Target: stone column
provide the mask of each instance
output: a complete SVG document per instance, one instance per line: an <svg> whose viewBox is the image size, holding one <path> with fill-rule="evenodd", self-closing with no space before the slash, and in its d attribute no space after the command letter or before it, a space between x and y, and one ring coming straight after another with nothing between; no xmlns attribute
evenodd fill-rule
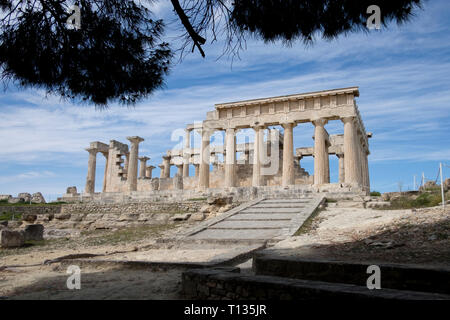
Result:
<svg viewBox="0 0 450 320"><path fill-rule="evenodd" d="M184 164L180 164L182 165L176 165L177 169L177 175L182 176L183 176L184 166Z"/></svg>
<svg viewBox="0 0 450 320"><path fill-rule="evenodd" d="M344 155L343 153L339 153L335 155L338 157L339 161L339 183L344 183L345 181L345 172Z"/></svg>
<svg viewBox="0 0 450 320"><path fill-rule="evenodd" d="M205 190L209 188L209 182L210 160L210 131L203 128L201 131L201 137L202 137L200 153L200 158L199 179L198 186L200 190Z"/></svg>
<svg viewBox="0 0 450 320"><path fill-rule="evenodd" d="M297 155L295 156L294 157L294 161L296 165L300 168L301 168L301 161L303 157L302 155Z"/></svg>
<svg viewBox="0 0 450 320"><path fill-rule="evenodd" d="M98 150L99 149L93 148L84 149L89 152L88 168L87 179L86 178L85 193L86 193L90 194L95 192L95 185L96 165L96 157Z"/></svg>
<svg viewBox="0 0 450 320"><path fill-rule="evenodd" d="M235 181L236 169L236 143L235 128L227 128L226 131L226 149L225 172L225 187L236 187Z"/></svg>
<svg viewBox="0 0 450 320"><path fill-rule="evenodd" d="M368 162L368 157L369 153L367 150L364 155L365 170L366 182L367 192L370 192L370 178Z"/></svg>
<svg viewBox="0 0 450 320"><path fill-rule="evenodd" d="M342 119L344 126L344 156L345 178L345 183L360 184L359 174L360 170L357 141L357 131L355 125L355 117L347 117Z"/></svg>
<svg viewBox="0 0 450 320"><path fill-rule="evenodd" d="M152 171L155 167L151 165L149 166L147 166L146 169L145 177L149 179L152 179Z"/></svg>
<svg viewBox="0 0 450 320"><path fill-rule="evenodd" d="M129 152L125 154L125 156L124 171L125 175L124 178L127 178L128 174L128 170L130 157L130 153Z"/></svg>
<svg viewBox="0 0 450 320"><path fill-rule="evenodd" d="M164 173L163 178L170 178L170 166L171 168L170 161L170 156L163 156Z"/></svg>
<svg viewBox="0 0 450 320"><path fill-rule="evenodd" d="M107 179L109 160L109 153L103 152L102 153L105 158L105 165L103 181L102 192L106 192Z"/></svg>
<svg viewBox="0 0 450 320"><path fill-rule="evenodd" d="M327 133L324 127L328 121L325 119L319 119L312 122L315 127L314 141L315 139L314 150L314 184L318 185L326 183L329 183L329 157L328 152Z"/></svg>
<svg viewBox="0 0 450 320"><path fill-rule="evenodd" d="M195 177L199 177L199 164L194 164L195 172Z"/></svg>
<svg viewBox="0 0 450 320"><path fill-rule="evenodd" d="M139 157L140 162L139 177L139 178L143 178L142 179L146 177L146 173L147 163L146 165L147 161L151 158L143 156L145 157Z"/></svg>
<svg viewBox="0 0 450 320"><path fill-rule="evenodd" d="M294 170L294 156L293 151L294 153L293 144L293 128L295 127L295 123L285 123L281 125L284 129L283 148L283 156L282 179L282 186L293 185L295 181Z"/></svg>
<svg viewBox="0 0 450 320"><path fill-rule="evenodd" d="M127 137L127 138L131 143L131 147L129 155L129 159L127 175L127 181L128 191L137 191L137 181L138 165L139 143L145 140L141 137L135 136L132 137Z"/></svg>
<svg viewBox="0 0 450 320"><path fill-rule="evenodd" d="M184 177L188 177L189 175L189 160L191 155L190 144L190 139L191 129L185 129L186 133L184 142L185 142L184 150L183 157L184 155L183 171L183 175Z"/></svg>
<svg viewBox="0 0 450 320"><path fill-rule="evenodd" d="M255 126L253 128L255 132L255 136L253 156L253 169L252 182L252 186L259 186L263 185L263 181L261 173L261 165L263 145L263 133L264 127L262 126Z"/></svg>
<svg viewBox="0 0 450 320"><path fill-rule="evenodd" d="M165 167L164 164L161 164L157 166L160 168L160 177L161 179L164 178L165 175L164 170Z"/></svg>

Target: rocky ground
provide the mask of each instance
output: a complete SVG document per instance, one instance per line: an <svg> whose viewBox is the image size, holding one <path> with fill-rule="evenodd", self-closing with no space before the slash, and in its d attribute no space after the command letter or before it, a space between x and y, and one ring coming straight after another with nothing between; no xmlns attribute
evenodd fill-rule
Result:
<svg viewBox="0 0 450 320"><path fill-rule="evenodd" d="M301 235L287 239L275 245L273 250L291 249L290 254L307 257L354 261L373 261L391 263L402 263L450 267L450 209L448 205L445 211L440 207L400 210L383 210L352 208L329 207L319 213L314 219L307 230Z"/></svg>
<svg viewBox="0 0 450 320"><path fill-rule="evenodd" d="M195 263L210 259L213 254L220 254L221 249L204 246L185 248L176 248L166 245L161 249L156 239L172 237L199 222L193 221L160 226L147 226L111 231L106 230L84 231L77 237L69 239L64 238L48 240L21 248L0 250L0 298L26 299L178 299L182 269L147 269L119 268L113 265L107 266L82 266L82 290L68 290L66 286L67 274L67 263L58 262L58 258L69 255L73 257L82 257L87 254L106 260L119 260L136 259L146 261L167 261L171 262L189 259ZM409 210L388 210L340 207L331 204L322 210L301 230L300 235L285 240L275 245L272 250L289 250L290 254L308 257L344 260L363 260L441 266L450 266L450 207L445 212L439 207Z"/></svg>

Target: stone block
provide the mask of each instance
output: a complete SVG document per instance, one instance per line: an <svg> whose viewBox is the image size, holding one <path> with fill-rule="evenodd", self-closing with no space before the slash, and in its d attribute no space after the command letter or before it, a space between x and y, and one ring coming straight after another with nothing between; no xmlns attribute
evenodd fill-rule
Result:
<svg viewBox="0 0 450 320"><path fill-rule="evenodd" d="M76 186L70 186L72 187L68 187L66 191L67 194L73 194L73 195L77 194L77 190Z"/></svg>
<svg viewBox="0 0 450 320"><path fill-rule="evenodd" d="M59 214L55 214L55 216L54 216L56 220L66 220L70 219L71 215L72 214L65 213L61 213Z"/></svg>
<svg viewBox="0 0 450 320"><path fill-rule="evenodd" d="M22 232L18 231L13 231L11 230L5 229L0 231L0 244L2 248L8 248L19 247L23 245L24 243L24 236Z"/></svg>
<svg viewBox="0 0 450 320"><path fill-rule="evenodd" d="M31 202L34 203L39 203L41 204L46 203L45 199L41 193L39 192L35 193L31 196Z"/></svg>
<svg viewBox="0 0 450 320"><path fill-rule="evenodd" d="M10 195L0 195L0 201L5 201L5 200L7 201L11 198L13 197Z"/></svg>
<svg viewBox="0 0 450 320"><path fill-rule="evenodd" d="M44 226L40 224L33 224L31 225L27 225L23 231L25 241L39 241L43 240L44 228Z"/></svg>
<svg viewBox="0 0 450 320"><path fill-rule="evenodd" d="M19 193L18 195L18 199L19 198L23 199L24 202L28 203L30 202L32 197L30 193Z"/></svg>
<svg viewBox="0 0 450 320"><path fill-rule="evenodd" d="M27 222L32 223L37 220L37 215L35 214L29 213L25 213L24 215L23 213L22 220Z"/></svg>
<svg viewBox="0 0 450 320"><path fill-rule="evenodd" d="M18 203L22 203L25 201L21 198L17 197L12 197L8 199L8 203L14 204Z"/></svg>
<svg viewBox="0 0 450 320"><path fill-rule="evenodd" d="M189 220L196 221L202 221L206 218L204 213L203 212L199 212L197 213L196 213L191 216Z"/></svg>

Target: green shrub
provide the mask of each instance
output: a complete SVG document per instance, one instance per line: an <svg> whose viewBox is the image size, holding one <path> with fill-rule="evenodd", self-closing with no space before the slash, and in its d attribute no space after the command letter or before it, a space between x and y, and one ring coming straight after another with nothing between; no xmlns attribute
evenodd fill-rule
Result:
<svg viewBox="0 0 450 320"><path fill-rule="evenodd" d="M370 191L370 196L381 196L381 193L377 191L372 191L371 193Z"/></svg>

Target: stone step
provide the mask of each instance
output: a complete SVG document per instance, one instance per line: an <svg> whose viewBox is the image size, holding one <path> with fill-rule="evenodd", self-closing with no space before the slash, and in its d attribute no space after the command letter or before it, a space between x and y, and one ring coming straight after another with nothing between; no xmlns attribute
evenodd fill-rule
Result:
<svg viewBox="0 0 450 320"><path fill-rule="evenodd" d="M313 199L314 198L302 198L300 199L271 199L263 200L259 203L298 203L300 204L307 203Z"/></svg>
<svg viewBox="0 0 450 320"><path fill-rule="evenodd" d="M283 256L268 254L259 254L254 257L253 266L255 273L259 275L275 276L308 280L317 280L330 282L347 283L357 285L365 285L368 277L367 268L372 263L363 263L341 262L321 260L309 260L298 258L294 256L289 256L289 251L285 251ZM450 294L450 268L436 268L394 264L376 264L380 267L381 275L381 287L385 288Z"/></svg>
<svg viewBox="0 0 450 320"><path fill-rule="evenodd" d="M250 207L239 212L240 214L255 213L298 213L302 211L302 208L256 208Z"/></svg>
<svg viewBox="0 0 450 320"><path fill-rule="evenodd" d="M209 228L189 237L195 239L210 239L223 240L227 239L254 240L261 240L270 239L280 234L280 229L236 229L211 229Z"/></svg>
<svg viewBox="0 0 450 320"><path fill-rule="evenodd" d="M281 228L289 226L290 220L245 220L246 221L238 220L226 220L213 225L209 228L214 229L268 229Z"/></svg>
<svg viewBox="0 0 450 320"><path fill-rule="evenodd" d="M304 208L305 206L305 204L304 203L300 204L286 203L261 203L253 206L250 208Z"/></svg>
<svg viewBox="0 0 450 320"><path fill-rule="evenodd" d="M239 213L228 218L225 220L291 220L294 216L296 216L291 213L282 213L284 214L276 213L247 213L243 214Z"/></svg>
<svg viewBox="0 0 450 320"><path fill-rule="evenodd" d="M450 296L441 294L422 292L396 290L394 289L370 290L365 286L359 286L348 284L286 278L271 276L242 274L235 272L229 272L217 269L196 269L183 272L182 277L182 291L186 298L195 299L205 299L209 298L218 299L224 298L239 299L254 299L261 300L265 299L276 300L298 300L328 298L362 299L405 300L449 300Z"/></svg>

